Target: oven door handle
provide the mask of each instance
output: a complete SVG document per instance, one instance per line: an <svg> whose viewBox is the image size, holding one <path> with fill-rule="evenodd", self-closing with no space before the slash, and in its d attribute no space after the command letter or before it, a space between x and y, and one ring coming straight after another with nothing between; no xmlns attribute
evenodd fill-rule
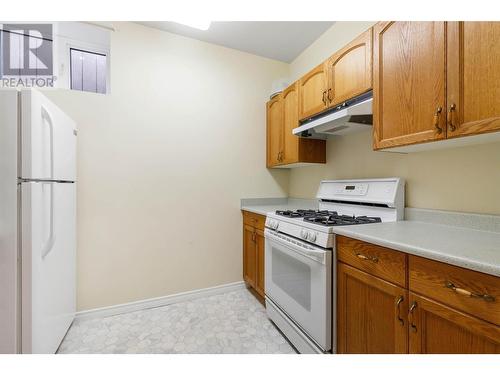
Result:
<svg viewBox="0 0 500 375"><path fill-rule="evenodd" d="M273 233L269 233L266 229L265 234L265 238L276 243L277 244L282 246L299 254L307 257L321 264L325 264L325 250L316 250L308 248L305 248L296 244L294 240L288 241L279 237Z"/></svg>

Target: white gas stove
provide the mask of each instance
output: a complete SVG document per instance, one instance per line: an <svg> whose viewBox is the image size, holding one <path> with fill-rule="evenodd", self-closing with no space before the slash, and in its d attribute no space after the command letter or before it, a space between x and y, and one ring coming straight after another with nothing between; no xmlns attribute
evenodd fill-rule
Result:
<svg viewBox="0 0 500 375"><path fill-rule="evenodd" d="M318 353L336 351L331 342L335 343L335 306L331 304L335 299L335 277L334 273L335 255L335 226L356 225L370 225L375 223L402 220L404 213L404 180L397 178L322 181L317 194L319 210L276 211L267 214L265 234L265 256L266 266L265 271L266 307L269 318L274 322L301 353Z"/></svg>

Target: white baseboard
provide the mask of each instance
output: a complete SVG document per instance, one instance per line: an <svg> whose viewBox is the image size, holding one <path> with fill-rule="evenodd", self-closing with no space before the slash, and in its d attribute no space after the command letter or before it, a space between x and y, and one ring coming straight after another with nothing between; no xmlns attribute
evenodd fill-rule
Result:
<svg viewBox="0 0 500 375"><path fill-rule="evenodd" d="M147 309L163 306L195 299L224 293L245 288L245 283L241 281L232 283L201 289L160 297L136 301L128 303L93 309L88 310L78 311L76 314L75 320L91 319L94 318L105 317Z"/></svg>

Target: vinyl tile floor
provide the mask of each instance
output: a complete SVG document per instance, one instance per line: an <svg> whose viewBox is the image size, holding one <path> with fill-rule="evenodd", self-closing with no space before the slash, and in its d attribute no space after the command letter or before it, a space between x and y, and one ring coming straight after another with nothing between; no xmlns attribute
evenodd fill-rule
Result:
<svg viewBox="0 0 500 375"><path fill-rule="evenodd" d="M223 353L232 354L255 353L282 354L295 353L293 348L271 322L267 319L265 309L247 289L243 289L217 295L140 311L100 318L78 320L73 323L57 353L166 353L218 354Z"/></svg>

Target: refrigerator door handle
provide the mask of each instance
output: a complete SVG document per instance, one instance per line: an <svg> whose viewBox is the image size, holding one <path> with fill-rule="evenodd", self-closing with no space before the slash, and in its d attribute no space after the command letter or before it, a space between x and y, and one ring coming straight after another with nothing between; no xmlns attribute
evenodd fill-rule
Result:
<svg viewBox="0 0 500 375"><path fill-rule="evenodd" d="M47 179L53 179L54 177L54 135L53 122L51 117L49 113L46 108L42 105L41 108L41 114L42 120L49 125L50 137L50 175Z"/></svg>
<svg viewBox="0 0 500 375"><path fill-rule="evenodd" d="M49 220L49 234L47 240L42 248L41 257L43 259L48 255L53 248L55 239L54 232L54 188L53 183L48 183L50 190L50 197Z"/></svg>

